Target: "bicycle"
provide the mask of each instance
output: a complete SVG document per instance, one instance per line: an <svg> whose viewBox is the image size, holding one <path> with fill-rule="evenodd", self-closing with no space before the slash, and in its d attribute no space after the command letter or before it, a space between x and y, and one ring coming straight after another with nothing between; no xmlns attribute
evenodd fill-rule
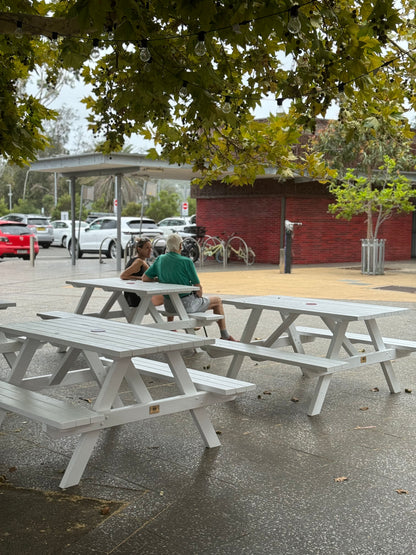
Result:
<svg viewBox="0 0 416 555"><path fill-rule="evenodd" d="M202 252L204 262L205 261L212 257L219 263L226 263L237 260L242 260L247 265L252 265L255 261L255 254L252 248L247 246L246 242L240 237L233 235L226 240L222 240L218 237L212 237L205 241Z"/></svg>

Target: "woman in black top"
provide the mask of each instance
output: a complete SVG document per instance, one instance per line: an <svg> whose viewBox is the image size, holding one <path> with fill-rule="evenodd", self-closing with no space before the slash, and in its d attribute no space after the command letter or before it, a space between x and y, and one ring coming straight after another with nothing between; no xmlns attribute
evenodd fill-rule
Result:
<svg viewBox="0 0 416 555"><path fill-rule="evenodd" d="M152 246L151 241L147 238L142 238L136 241L136 256L132 257L127 263L124 270L120 275L120 278L124 280L141 280L144 273L149 267L146 261L150 256L152 251ZM140 301L140 297L134 293L130 292L124 292L124 295L129 306L135 307L139 305ZM156 306L163 304L163 295L154 295L152 298L152 303Z"/></svg>

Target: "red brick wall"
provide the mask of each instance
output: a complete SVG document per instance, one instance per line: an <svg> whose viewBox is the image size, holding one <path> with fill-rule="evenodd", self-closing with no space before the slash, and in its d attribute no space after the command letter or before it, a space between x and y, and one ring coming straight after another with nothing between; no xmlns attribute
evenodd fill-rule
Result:
<svg viewBox="0 0 416 555"><path fill-rule="evenodd" d="M358 262L361 258L361 239L366 236L365 217L354 217L351 221L339 220L328 213L327 208L330 200L327 196L309 196L287 197L286 202L286 219L296 222L303 222L301 227L296 226L292 242L292 264L310 264L348 262ZM206 227L207 234L220 236L223 232L226 236L234 233L244 238L256 253L256 262L278 264L280 256L280 239L282 198L279 194L275 196L230 196L218 198L197 198L197 223ZM378 237L386 239L385 260L405 260L411 258L411 240L412 214L396 217L384 223Z"/></svg>

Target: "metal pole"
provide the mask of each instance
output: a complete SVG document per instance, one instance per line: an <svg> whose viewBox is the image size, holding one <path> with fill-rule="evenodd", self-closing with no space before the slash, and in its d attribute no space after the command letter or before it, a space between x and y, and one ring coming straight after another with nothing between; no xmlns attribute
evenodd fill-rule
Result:
<svg viewBox="0 0 416 555"><path fill-rule="evenodd" d="M57 174L58 173L54 172L54 205L56 208L57 204Z"/></svg>
<svg viewBox="0 0 416 555"><path fill-rule="evenodd" d="M11 186L12 188L11 184L8 184L9 190L8 194L9 198L9 210L11 213L12 209L12 197Z"/></svg>
<svg viewBox="0 0 416 555"><path fill-rule="evenodd" d="M71 241L72 247L72 253L71 257L72 265L75 266L76 262L78 248L77 241L75 235L75 183L76 179L73 175L70 180L70 186L71 206L72 234L71 232L72 237Z"/></svg>
<svg viewBox="0 0 416 555"><path fill-rule="evenodd" d="M116 269L119 273L121 270L121 174L115 174L115 191L116 207L117 229L117 242L116 247L117 251L116 262Z"/></svg>

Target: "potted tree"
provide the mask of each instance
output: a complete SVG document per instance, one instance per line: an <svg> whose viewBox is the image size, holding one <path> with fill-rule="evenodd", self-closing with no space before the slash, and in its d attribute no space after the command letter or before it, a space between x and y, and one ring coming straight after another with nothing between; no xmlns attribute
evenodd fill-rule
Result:
<svg viewBox="0 0 416 555"><path fill-rule="evenodd" d="M408 179L400 174L400 170L413 170L415 165L415 159L411 151L411 145L414 134L411 129L403 107L404 95L401 81L386 74L380 73L367 77L366 87L372 87L372 95L355 88L344 91L340 107L339 119L330 123L313 141L312 148L315 152L321 152L325 159L329 169L327 173L330 191L334 197L334 201L329 206L329 211L337 217L349 220L355 215L365 214L367 232L365 238L361 240L362 248L362 271L369 274L384 273L384 241L378 237L382 223L395 214L410 212L414 209L411 200L414 193Z"/></svg>
<svg viewBox="0 0 416 555"><path fill-rule="evenodd" d="M380 166L378 172L373 172L371 179L363 176L357 176L353 169L349 169L343 177L330 185L330 192L335 196L335 202L329 205L329 211L338 217L350 220L352 216L362 214L366 215L367 229L367 237L361 240L361 265L362 273L369 274L384 274L385 240L377 238L382 223L397 213L408 213L414 210L411 199L415 194L408 179L396 170L396 162L385 154L384 164Z"/></svg>

